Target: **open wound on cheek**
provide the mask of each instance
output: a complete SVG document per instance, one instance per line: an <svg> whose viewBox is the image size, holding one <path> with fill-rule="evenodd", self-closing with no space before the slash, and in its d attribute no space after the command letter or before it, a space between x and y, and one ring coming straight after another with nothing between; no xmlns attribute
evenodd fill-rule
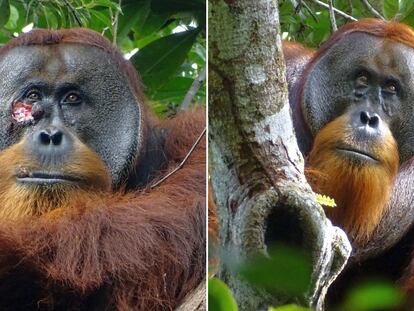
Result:
<svg viewBox="0 0 414 311"><path fill-rule="evenodd" d="M32 105L27 104L21 101L16 101L13 103L12 112L12 116L14 120L20 123L22 123L29 122L33 120L32 111Z"/></svg>

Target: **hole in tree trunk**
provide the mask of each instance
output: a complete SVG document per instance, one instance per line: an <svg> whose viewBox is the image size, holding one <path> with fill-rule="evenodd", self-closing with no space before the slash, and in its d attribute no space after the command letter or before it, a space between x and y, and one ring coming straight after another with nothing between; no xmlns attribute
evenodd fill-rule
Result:
<svg viewBox="0 0 414 311"><path fill-rule="evenodd" d="M265 237L265 243L268 247L277 244L283 244L289 246L301 248L304 242L303 231L300 226L300 223L296 214L292 213L292 211L289 211L289 207L277 207L268 217L266 222Z"/></svg>

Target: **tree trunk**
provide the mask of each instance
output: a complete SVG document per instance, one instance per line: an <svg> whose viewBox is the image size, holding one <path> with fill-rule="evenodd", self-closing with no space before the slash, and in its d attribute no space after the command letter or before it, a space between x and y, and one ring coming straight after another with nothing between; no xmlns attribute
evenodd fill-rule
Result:
<svg viewBox="0 0 414 311"><path fill-rule="evenodd" d="M206 310L206 284L205 279L198 287L188 294L184 301L182 303L175 311L201 311Z"/></svg>
<svg viewBox="0 0 414 311"><path fill-rule="evenodd" d="M266 253L267 247L272 241L280 240L300 247L310 253L313 268L312 281L308 292L299 298L299 303L322 309L324 297L328 287L342 269L351 252L351 246L342 230L332 226L314 196L304 176L304 161L296 143L288 101L285 68L281 47L277 0L209 0L209 151L211 167L211 177L219 216L221 249L242 260L259 253ZM253 287L240 279L237 274L221 265L218 274L232 289L241 310L256 310L271 305L278 305L291 302L288 297L274 296ZM289 223L289 227L283 228L284 223ZM283 232L279 237L274 232Z"/></svg>

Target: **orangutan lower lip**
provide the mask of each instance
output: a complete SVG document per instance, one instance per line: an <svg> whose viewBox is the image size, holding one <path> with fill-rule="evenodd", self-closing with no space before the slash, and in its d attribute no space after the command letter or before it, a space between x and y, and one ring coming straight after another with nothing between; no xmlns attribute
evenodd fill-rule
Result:
<svg viewBox="0 0 414 311"><path fill-rule="evenodd" d="M60 173L40 172L34 172L20 171L16 176L17 180L24 183L45 184L68 183L76 183L80 182L80 179L69 175L65 175Z"/></svg>
<svg viewBox="0 0 414 311"><path fill-rule="evenodd" d="M355 158L377 163L379 161L369 153L365 151L357 149L350 147L346 146L348 147L337 147L336 149L341 153L343 153L353 158Z"/></svg>

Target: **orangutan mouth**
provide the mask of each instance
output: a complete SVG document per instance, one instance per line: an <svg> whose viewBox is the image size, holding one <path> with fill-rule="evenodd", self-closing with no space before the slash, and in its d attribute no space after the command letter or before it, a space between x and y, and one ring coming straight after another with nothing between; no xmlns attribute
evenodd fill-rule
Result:
<svg viewBox="0 0 414 311"><path fill-rule="evenodd" d="M16 175L16 179L20 182L24 183L28 183L44 185L56 184L69 183L79 183L81 179L69 175L56 172L41 172L37 171L35 172L31 172L26 169L19 169Z"/></svg>
<svg viewBox="0 0 414 311"><path fill-rule="evenodd" d="M370 153L366 151L347 146L346 147L342 146L341 147L337 147L336 150L340 152L339 153L344 155L353 159L362 160L369 162L372 162L377 163L380 161L376 158Z"/></svg>

